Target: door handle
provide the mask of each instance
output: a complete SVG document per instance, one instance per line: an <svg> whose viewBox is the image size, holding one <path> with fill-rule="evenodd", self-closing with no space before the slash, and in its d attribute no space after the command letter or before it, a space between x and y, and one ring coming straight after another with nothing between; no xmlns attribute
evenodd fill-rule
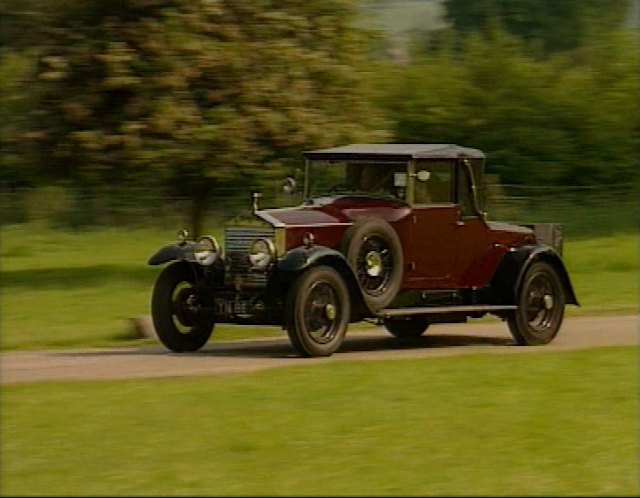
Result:
<svg viewBox="0 0 640 498"><path fill-rule="evenodd" d="M456 226L465 226L465 222L462 220L458 220L455 222Z"/></svg>

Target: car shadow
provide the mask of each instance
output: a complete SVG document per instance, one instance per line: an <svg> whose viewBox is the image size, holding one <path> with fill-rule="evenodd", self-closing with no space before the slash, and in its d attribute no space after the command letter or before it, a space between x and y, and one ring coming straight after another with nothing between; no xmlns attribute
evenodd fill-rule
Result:
<svg viewBox="0 0 640 498"><path fill-rule="evenodd" d="M108 349L103 350L56 352L55 355L70 356L91 356L95 357L122 356L138 356L209 357L264 358L301 358L292 347L287 338L272 339L247 340L217 343L213 341L197 352L178 353L166 350L161 346L149 346L131 349ZM511 338L479 336L458 334L431 334L413 339L400 339L386 336L362 335L354 334L346 337L340 349L334 356L346 353L357 353L430 349L440 349L485 346L500 346L505 347L514 346L515 342Z"/></svg>

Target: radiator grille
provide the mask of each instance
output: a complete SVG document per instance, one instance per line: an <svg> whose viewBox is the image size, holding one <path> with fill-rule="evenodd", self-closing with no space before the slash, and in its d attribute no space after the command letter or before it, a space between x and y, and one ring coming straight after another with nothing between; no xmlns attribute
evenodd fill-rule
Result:
<svg viewBox="0 0 640 498"><path fill-rule="evenodd" d="M266 287L267 275L261 272L251 272L248 257L248 251L251 244L256 238L266 238L274 240L274 228L234 228L225 229L225 257L227 265L227 270L225 274L225 283L228 285L239 285L243 287Z"/></svg>

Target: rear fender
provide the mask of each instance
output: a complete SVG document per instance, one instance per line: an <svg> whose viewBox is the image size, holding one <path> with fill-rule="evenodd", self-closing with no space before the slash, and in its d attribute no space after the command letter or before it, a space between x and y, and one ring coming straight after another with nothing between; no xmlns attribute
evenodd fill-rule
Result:
<svg viewBox="0 0 640 498"><path fill-rule="evenodd" d="M165 245L149 258L147 265L158 265L172 261L185 261L194 262L194 250L195 242L186 242L184 243L177 243Z"/></svg>
<svg viewBox="0 0 640 498"><path fill-rule="evenodd" d="M491 287L497 291L499 301L503 304L515 304L517 293L527 270L534 262L545 261L554 267L558 273L565 292L567 304L579 305L569 275L561 258L554 248L544 245L538 245L534 246L528 245L507 252L498 266L492 279Z"/></svg>

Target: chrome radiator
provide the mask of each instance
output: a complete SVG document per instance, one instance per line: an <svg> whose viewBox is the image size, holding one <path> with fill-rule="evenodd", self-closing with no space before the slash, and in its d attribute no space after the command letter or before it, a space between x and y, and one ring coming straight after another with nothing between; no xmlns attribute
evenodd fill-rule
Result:
<svg viewBox="0 0 640 498"><path fill-rule="evenodd" d="M235 227L225 229L224 236L224 251L226 263L225 280L225 285L234 286L238 289L245 288L258 288L266 286L267 280L267 275L263 272L255 272L251 271L248 257L248 252L252 242L258 238L265 238L273 240L275 232L273 228Z"/></svg>

